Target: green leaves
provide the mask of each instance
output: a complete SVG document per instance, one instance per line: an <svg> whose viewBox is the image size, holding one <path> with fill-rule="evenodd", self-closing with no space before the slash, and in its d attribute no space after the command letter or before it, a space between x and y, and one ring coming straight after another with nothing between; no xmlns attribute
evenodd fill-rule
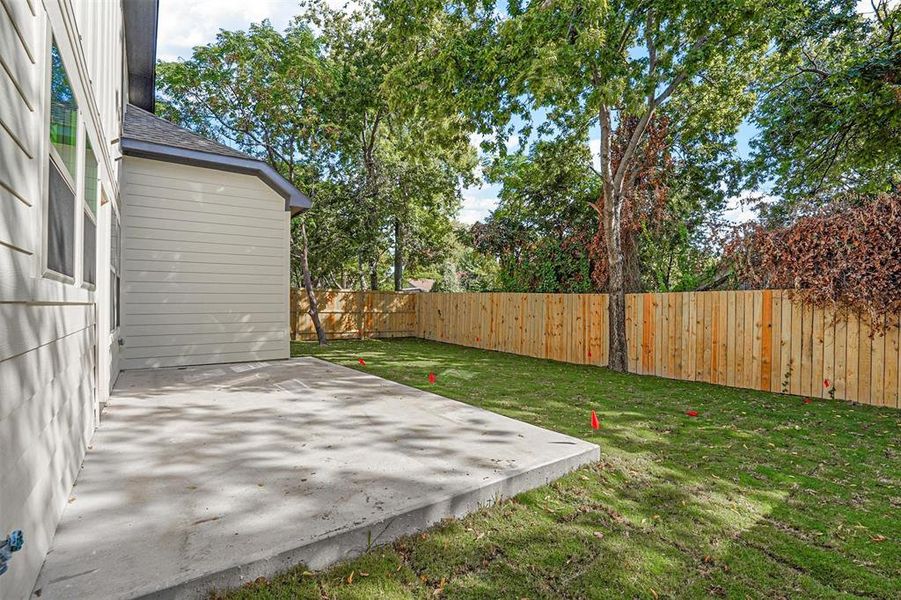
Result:
<svg viewBox="0 0 901 600"><path fill-rule="evenodd" d="M754 155L748 166L751 186L772 182L774 191L786 199L785 212L806 211L823 204L838 194L871 195L890 190L901 183L901 82L896 75L901 69L901 47L897 33L900 9L896 3L892 9L887 2L877 2L878 13L867 16L856 14L848 7L827 19L812 21L795 34L794 47L783 51L757 87L762 99L754 114L754 120L762 132L754 144Z"/></svg>
<svg viewBox="0 0 901 600"><path fill-rule="evenodd" d="M460 203L460 187L472 182L475 160L462 119L452 114L435 114L405 100L408 82L402 80L403 67L418 51L367 2L353 10L332 10L324 0L302 0L298 15L282 33L265 21L244 31L221 31L214 43L196 48L190 60L159 64L160 113L203 134L222 140L268 162L313 198L313 207L304 217L308 226L311 271L316 285L347 286L365 280L377 286L388 270L387 253L399 245L394 233L396 223L404 235L400 258L412 266L443 259L441 250Z"/></svg>

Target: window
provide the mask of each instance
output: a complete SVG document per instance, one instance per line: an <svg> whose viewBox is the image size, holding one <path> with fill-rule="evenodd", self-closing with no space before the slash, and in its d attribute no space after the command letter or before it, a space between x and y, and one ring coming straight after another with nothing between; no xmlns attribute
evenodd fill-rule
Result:
<svg viewBox="0 0 901 600"><path fill-rule="evenodd" d="M83 196L84 213L83 218L83 253L82 257L83 275L83 282L90 284L96 284L96 216L99 186L98 171L98 164L90 143L86 138L85 143L85 150Z"/></svg>
<svg viewBox="0 0 901 600"><path fill-rule="evenodd" d="M71 188L63 175L51 159L50 163L48 222L48 244L47 267L56 272L74 278L74 236L75 196Z"/></svg>
<svg viewBox="0 0 901 600"><path fill-rule="evenodd" d="M121 272L120 259L120 249L121 227L118 212L112 207L111 214L111 237L110 260L110 328L113 332L120 324L119 304L120 292L120 284L119 273Z"/></svg>
<svg viewBox="0 0 901 600"><path fill-rule="evenodd" d="M73 91L58 49L54 41L51 52L50 138L52 143L49 162L47 244L47 268L60 274L74 278L75 264L75 185L77 165L77 143L78 111Z"/></svg>

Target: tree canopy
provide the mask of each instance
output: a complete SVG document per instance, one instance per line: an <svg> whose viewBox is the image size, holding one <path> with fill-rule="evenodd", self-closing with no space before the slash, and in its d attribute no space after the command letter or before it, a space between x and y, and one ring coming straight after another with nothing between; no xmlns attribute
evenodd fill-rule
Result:
<svg viewBox="0 0 901 600"><path fill-rule="evenodd" d="M333 10L325 0L302 0L295 20L281 33L265 22L243 31L221 32L214 43L196 48L189 61L160 64L161 113L268 161L313 197L315 207L305 215L311 276L316 287L401 288L409 275L437 279L436 289L498 289L515 291L610 292L611 364L616 369L624 348L624 293L649 290L688 290L729 280L723 270L745 273L734 252L724 257L725 208L741 194L768 194L758 231L784 231L806 215L831 215L894 198L901 183L901 59L898 4L877 0L861 15L854 0L716 0L372 0ZM497 208L469 229L455 222L465 188L480 179L499 188ZM750 157L740 153L736 135L741 126L753 130Z"/></svg>
<svg viewBox="0 0 901 600"><path fill-rule="evenodd" d="M773 57L773 67L754 85L761 97L752 117L761 134L753 141L754 153L749 165L750 186L759 187L771 183L771 192L783 200L769 212L778 221L809 211L837 197L872 197L901 185L901 31L901 5L883 0L873 0L871 14L863 15L848 10L832 13L821 19L796 24L797 44Z"/></svg>
<svg viewBox="0 0 901 600"><path fill-rule="evenodd" d="M474 178L475 154L464 131L449 125L430 129L414 111L401 110L392 102L383 82L399 58L384 41L387 35L383 20L367 4L357 11L332 10L324 1L301 2L300 13L282 34L265 21L244 31L221 31L214 43L196 48L190 60L159 64L160 113L206 135L223 140L272 164L314 200L313 208L303 217L309 226L310 268L316 286L350 287L355 284L376 290L386 284L389 272L397 273L395 286L403 285L402 270L442 261L461 199L459 190ZM294 239L301 240L297 224Z"/></svg>

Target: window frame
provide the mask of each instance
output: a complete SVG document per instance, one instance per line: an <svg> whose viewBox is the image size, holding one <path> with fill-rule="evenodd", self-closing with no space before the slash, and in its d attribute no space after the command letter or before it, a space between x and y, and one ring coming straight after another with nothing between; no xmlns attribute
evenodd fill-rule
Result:
<svg viewBox="0 0 901 600"><path fill-rule="evenodd" d="M122 235L121 216L118 201L110 200L110 233L109 238L110 242L109 257L109 270L110 274L109 281L110 329L111 342L117 339L121 325L121 287ZM118 259L114 261L112 243L115 238L117 241ZM113 236L113 230L118 224L118 236ZM119 268L115 267L118 262ZM115 294L115 300L112 299Z"/></svg>
<svg viewBox="0 0 901 600"><path fill-rule="evenodd" d="M51 31L46 47L45 82L43 100L46 104L45 128L43 134L46 151L42 157L49 162L42 170L42 185L44 189L42 196L43 208L42 213L42 252L40 267L42 277L65 284L74 285L80 281L82 267L81 236L81 220L82 192L81 188L84 168L84 144L85 128L80 104L76 101L77 110L75 153L76 157L74 178L51 140L52 108L53 46L58 49L70 86L74 88L61 50L55 36ZM66 185L68 185L74 196L73 249L73 272L72 276L52 270L48 264L50 236L49 226L50 200L49 180L51 168L56 168Z"/></svg>
<svg viewBox="0 0 901 600"><path fill-rule="evenodd" d="M58 52L70 87L75 95L76 84L71 75L74 71L70 68L57 37L49 24L45 43L45 84L42 88L42 100L44 104L43 154L41 193L41 248L40 259L37 264L40 278L64 284L67 288L89 293L98 291L98 281L90 282L85 280L84 216L91 220L95 228L94 269L96 281L100 276L99 252L101 237L99 216L102 200L102 184L100 159L97 153L97 145L91 141L92 152L97 169L95 208L92 212L85 196L85 187L87 172L88 120L89 116L76 96L74 176L51 139L52 107L53 50L55 45ZM73 242L72 255L73 264L72 275L58 272L48 266L50 238L50 191L49 181L51 169L56 169L65 184L73 194L74 199L72 231Z"/></svg>
<svg viewBox="0 0 901 600"><path fill-rule="evenodd" d="M96 291L98 287L97 282L99 275L98 263L99 255L99 221L98 217L102 199L101 192L102 184L99 176L100 170L100 164L92 143L91 150L93 159L96 165L97 177L95 184L95 194L94 211L92 212L85 197L88 157L87 152L89 141L87 134L87 129L83 119L79 119L79 127L84 133L81 145L80 162L80 182L81 186L79 191L81 212L76 218L80 230L79 241L77 246L80 256L79 266L81 270L79 278L80 287L92 291ZM83 216L88 216L94 226L94 282L87 281L84 277L84 268L85 250L84 241L85 237ZM80 204L77 197L76 205Z"/></svg>

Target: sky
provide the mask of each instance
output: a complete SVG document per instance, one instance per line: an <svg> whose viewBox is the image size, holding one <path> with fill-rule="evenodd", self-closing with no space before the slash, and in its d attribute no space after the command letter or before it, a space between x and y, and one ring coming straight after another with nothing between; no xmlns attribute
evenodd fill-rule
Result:
<svg viewBox="0 0 901 600"><path fill-rule="evenodd" d="M256 23L268 18L276 29L284 29L297 10L297 0L160 0L160 7L157 54L159 59L167 61L190 58L193 46L211 43L220 29L232 30L247 29L251 23ZM473 223L486 218L497 204L497 197L500 187L496 185L484 185L463 189L463 205L458 218L465 223ZM742 198L732 198L724 217L735 222L743 222L753 218L755 213L741 203ZM754 134L754 129L746 124L738 133L739 152L746 156L748 151L748 142ZM329 0L330 6L340 7L348 4L348 0ZM860 0L859 10L863 12L870 8L868 0ZM600 143L596 140L591 140L595 153ZM473 138L474 144L478 145L478 139Z"/></svg>

